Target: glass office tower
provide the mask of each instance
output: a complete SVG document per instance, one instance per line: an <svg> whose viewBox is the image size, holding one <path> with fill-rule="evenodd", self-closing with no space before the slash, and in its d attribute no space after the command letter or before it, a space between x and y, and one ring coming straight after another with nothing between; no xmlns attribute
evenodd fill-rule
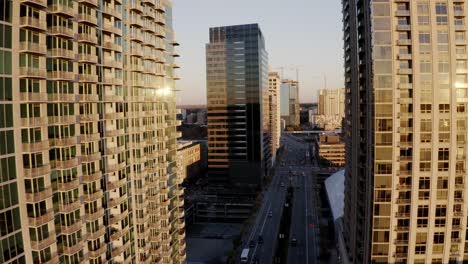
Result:
<svg viewBox="0 0 468 264"><path fill-rule="evenodd" d="M209 178L212 182L223 184L246 185L259 186L271 165L270 134L269 129L268 62L264 39L261 30L257 24L242 25L210 28L210 43L206 45L208 121L208 140L209 152L208 156Z"/></svg>
<svg viewBox="0 0 468 264"><path fill-rule="evenodd" d="M383 0L379 1L343 0L346 100L346 114L345 130L347 158L345 189L344 235L350 260L357 263L461 263L468 260L467 234L467 204L464 200L468 190L466 169L468 90L466 1L460 0Z"/></svg>
<svg viewBox="0 0 468 264"><path fill-rule="evenodd" d="M177 178L177 126L174 88L177 77L173 69L178 68L172 25L171 2L164 0L0 0L0 217L1 263L185 263L184 220L182 179Z"/></svg>

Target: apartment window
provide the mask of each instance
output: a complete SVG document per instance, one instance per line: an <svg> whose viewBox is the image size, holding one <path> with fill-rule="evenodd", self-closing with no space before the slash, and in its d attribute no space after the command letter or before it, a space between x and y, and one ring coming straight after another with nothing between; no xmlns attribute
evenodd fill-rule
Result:
<svg viewBox="0 0 468 264"><path fill-rule="evenodd" d="M444 233L442 232L435 232L434 235L434 239L433 243L436 244L443 244L444 242Z"/></svg>
<svg viewBox="0 0 468 264"><path fill-rule="evenodd" d="M427 227L428 223L428 219L429 209L427 205L420 205L419 207L418 205L418 210L417 214L418 214L417 222L417 226L420 227Z"/></svg>
<svg viewBox="0 0 468 264"><path fill-rule="evenodd" d="M436 4L436 19L437 25L447 25L448 20L447 13L447 4L445 3L439 2L437 3Z"/></svg>

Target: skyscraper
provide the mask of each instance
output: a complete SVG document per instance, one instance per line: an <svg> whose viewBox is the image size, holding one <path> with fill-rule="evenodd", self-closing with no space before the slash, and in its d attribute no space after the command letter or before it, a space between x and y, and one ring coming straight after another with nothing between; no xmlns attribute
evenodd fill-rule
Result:
<svg viewBox="0 0 468 264"><path fill-rule="evenodd" d="M285 122L286 126L290 126L295 127L300 125L300 113L299 90L299 85L298 81L290 80L286 79L282 81L281 86L280 99L281 117Z"/></svg>
<svg viewBox="0 0 468 264"><path fill-rule="evenodd" d="M457 263L468 260L466 243L467 203L463 200L466 193L466 110L468 101L466 19L466 1L402 1L368 1L344 0L343 4L346 98L346 120L345 125L347 158L345 190L344 234L350 259L355 263Z"/></svg>
<svg viewBox="0 0 468 264"><path fill-rule="evenodd" d="M264 38L258 24L241 25L210 28L210 42L206 47L207 79L208 125L208 136L209 152L208 157L209 177L210 181L224 184L247 185L259 185L270 167L271 161L268 96L268 61Z"/></svg>
<svg viewBox="0 0 468 264"><path fill-rule="evenodd" d="M326 130L332 130L341 127L345 112L344 107L345 109L345 88L339 89L323 89L319 90L318 97L318 114L315 118L315 123Z"/></svg>
<svg viewBox="0 0 468 264"><path fill-rule="evenodd" d="M281 129L280 118L281 120L280 111L280 90L281 80L279 74L276 72L270 72L268 78L269 76L269 121L271 137L271 143L272 160L274 161L276 158L276 151L280 148Z"/></svg>
<svg viewBox="0 0 468 264"><path fill-rule="evenodd" d="M172 24L171 3L166 0L47 0L1 0L0 5L0 185L1 204L0 223L2 249L0 263L185 263L183 195L176 169L177 127L174 89L177 76L174 72L176 52Z"/></svg>

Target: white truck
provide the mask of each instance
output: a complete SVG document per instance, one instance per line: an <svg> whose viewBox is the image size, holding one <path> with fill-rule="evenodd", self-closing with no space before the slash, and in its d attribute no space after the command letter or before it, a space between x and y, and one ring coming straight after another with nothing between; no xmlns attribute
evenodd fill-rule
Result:
<svg viewBox="0 0 468 264"><path fill-rule="evenodd" d="M241 263L246 263L248 262L249 254L250 249L248 248L246 248L242 250L241 257L240 259Z"/></svg>

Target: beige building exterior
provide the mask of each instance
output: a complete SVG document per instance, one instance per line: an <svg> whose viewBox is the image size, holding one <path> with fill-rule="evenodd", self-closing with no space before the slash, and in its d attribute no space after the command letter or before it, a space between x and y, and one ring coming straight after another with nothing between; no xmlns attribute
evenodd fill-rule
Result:
<svg viewBox="0 0 468 264"><path fill-rule="evenodd" d="M350 260L354 263L464 263L468 261L467 218L468 203L464 199L467 195L467 116L468 90L466 1L424 0L363 1L345 0L343 4L346 98L346 120L345 125L347 161L345 187L344 235Z"/></svg>
<svg viewBox="0 0 468 264"><path fill-rule="evenodd" d="M182 180L177 173L177 132L175 82L178 78L174 70L179 67L173 58L178 56L172 28L172 4L166 0L16 0L0 2L0 186L3 197L0 209L2 252L10 252L0 257L0 263L186 263Z"/></svg>
<svg viewBox="0 0 468 264"><path fill-rule="evenodd" d="M342 126L342 121L344 117L345 113L344 109L345 105L345 89L343 88L341 89L323 89L319 90L318 97L318 114L314 119L314 123L318 126L327 130L333 130Z"/></svg>
<svg viewBox="0 0 468 264"><path fill-rule="evenodd" d="M286 127L298 127L300 124L300 112L299 89L299 82L294 80L286 79L281 81L280 92L280 111L281 117L285 122Z"/></svg>
<svg viewBox="0 0 468 264"><path fill-rule="evenodd" d="M318 150L319 158L324 161L328 162L330 165L340 167L345 165L345 144L341 140L339 135L329 135L320 135Z"/></svg>
<svg viewBox="0 0 468 264"><path fill-rule="evenodd" d="M178 160L179 178L185 180L187 177L187 171L189 166L195 163L200 161L201 157L201 152L200 145L199 143L195 143L191 141L185 141L179 140L178 143L178 153L177 151Z"/></svg>
<svg viewBox="0 0 468 264"><path fill-rule="evenodd" d="M281 78L277 72L270 72L268 78L269 76L269 105L270 109L269 114L269 121L271 136L271 142L272 162L274 162L276 158L276 153L280 146L281 130L281 122L280 104L281 104L280 100L280 96Z"/></svg>

